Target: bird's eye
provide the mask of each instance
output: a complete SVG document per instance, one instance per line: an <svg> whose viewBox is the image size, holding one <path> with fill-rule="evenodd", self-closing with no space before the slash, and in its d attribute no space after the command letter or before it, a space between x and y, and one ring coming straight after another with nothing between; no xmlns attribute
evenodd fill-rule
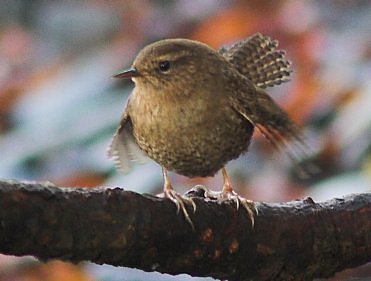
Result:
<svg viewBox="0 0 371 281"><path fill-rule="evenodd" d="M165 72L169 70L170 68L170 62L168 61L162 61L160 62L159 63L159 67L160 71Z"/></svg>

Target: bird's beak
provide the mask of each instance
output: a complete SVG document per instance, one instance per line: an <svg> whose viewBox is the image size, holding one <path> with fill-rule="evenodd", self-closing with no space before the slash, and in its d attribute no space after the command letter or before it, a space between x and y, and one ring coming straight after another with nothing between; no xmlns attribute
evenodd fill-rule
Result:
<svg viewBox="0 0 371 281"><path fill-rule="evenodd" d="M131 78L139 76L139 72L134 68L128 68L130 69L123 70L112 76L112 77L117 78L122 78L131 79Z"/></svg>

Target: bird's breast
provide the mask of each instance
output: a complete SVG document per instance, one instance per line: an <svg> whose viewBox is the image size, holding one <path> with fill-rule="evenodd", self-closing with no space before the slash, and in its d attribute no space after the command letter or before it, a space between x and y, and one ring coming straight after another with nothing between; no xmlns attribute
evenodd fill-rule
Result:
<svg viewBox="0 0 371 281"><path fill-rule="evenodd" d="M134 96L130 99L129 112L133 125L133 133L140 148L161 165L170 170L174 170L180 174L192 177L197 176L209 176L214 174L228 161L237 157L247 149L252 132L252 125L240 117L225 103L221 99L217 102L195 98L191 100L187 99L172 99L164 100L138 96Z"/></svg>

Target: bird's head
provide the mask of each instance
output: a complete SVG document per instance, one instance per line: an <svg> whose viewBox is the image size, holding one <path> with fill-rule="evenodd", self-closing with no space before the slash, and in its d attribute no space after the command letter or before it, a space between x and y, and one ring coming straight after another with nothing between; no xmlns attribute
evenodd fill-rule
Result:
<svg viewBox="0 0 371 281"><path fill-rule="evenodd" d="M166 39L151 44L145 47L138 55L134 61L131 68L118 73L113 77L120 78L130 78L135 82L137 87L144 87L149 88L157 92L169 93L170 92L177 95L185 95L189 94L199 87L207 88L207 85L215 85L218 79L214 76L220 75L221 66L227 62L217 52L208 46L202 43L185 39Z"/></svg>

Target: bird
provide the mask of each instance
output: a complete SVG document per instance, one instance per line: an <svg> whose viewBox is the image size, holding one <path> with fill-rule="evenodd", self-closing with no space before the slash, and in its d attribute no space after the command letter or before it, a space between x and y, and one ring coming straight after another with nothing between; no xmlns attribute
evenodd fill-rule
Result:
<svg viewBox="0 0 371 281"><path fill-rule="evenodd" d="M223 177L223 186L220 192L207 192L206 196L217 199L222 202L231 200L245 208L253 224L257 209L254 202L240 196L232 188L225 166L230 161L247 152L255 129L259 130L268 140L275 149L282 149L290 143L300 146L303 142L301 130L289 117L285 111L266 93L265 89L288 81L292 71L291 62L285 58L285 51L276 49L279 42L259 33L257 33L230 46L216 50L203 43L188 39L177 38L160 40L146 46L138 54L130 68L119 72L112 77L131 79L135 84L122 115L120 123L108 148L108 156L112 158L120 170L128 172L136 162L143 162L150 158L161 165L164 179L163 195L175 203L178 210L182 211L186 220L193 225L185 205L191 205L196 212L196 205L192 199L178 194L173 188L168 176L168 170L191 178L213 176L221 170Z"/></svg>

